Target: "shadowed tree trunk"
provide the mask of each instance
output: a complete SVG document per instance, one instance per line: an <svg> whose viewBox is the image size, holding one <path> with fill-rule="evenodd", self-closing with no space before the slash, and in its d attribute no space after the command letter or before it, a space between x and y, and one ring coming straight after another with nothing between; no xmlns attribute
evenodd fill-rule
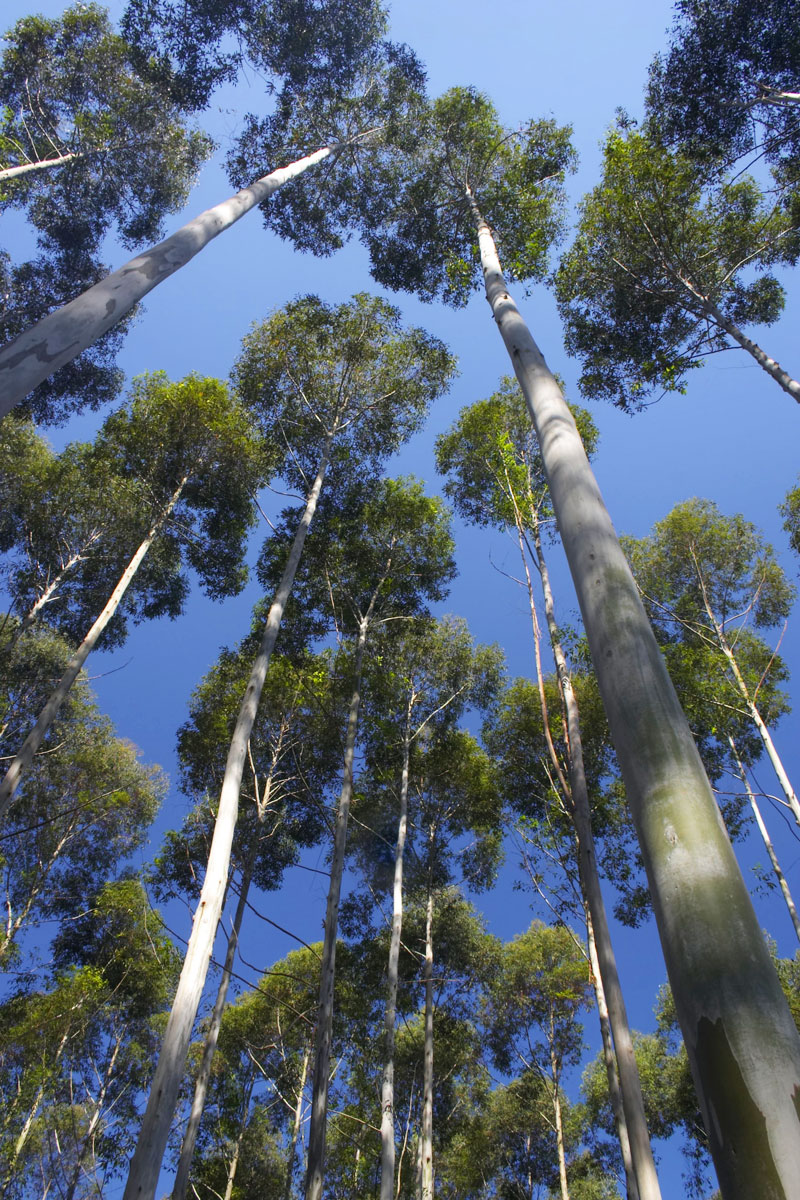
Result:
<svg viewBox="0 0 800 1200"><path fill-rule="evenodd" d="M644 860L669 976L724 1200L750 1200L751 1196L790 1197L800 1174L800 1132L794 1098L800 1090L800 1042L703 768L564 398L507 289L491 234L469 190L465 196L475 219L487 298L517 375L538 436L553 505L578 596L589 643Z"/></svg>
<svg viewBox="0 0 800 1200"><path fill-rule="evenodd" d="M74 299L41 320L0 349L0 418L6 415L36 387L61 367L68 363L121 320L151 290L186 264L211 241L284 184L329 156L333 151L331 147L323 147L312 154L276 170L190 221L175 233L151 249L136 257Z"/></svg>

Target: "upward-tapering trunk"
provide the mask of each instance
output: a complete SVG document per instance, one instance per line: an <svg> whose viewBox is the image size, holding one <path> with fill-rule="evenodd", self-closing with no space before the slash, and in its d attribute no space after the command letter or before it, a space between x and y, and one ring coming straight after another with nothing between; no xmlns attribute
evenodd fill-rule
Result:
<svg viewBox="0 0 800 1200"><path fill-rule="evenodd" d="M0 418L4 416L37 386L57 370L68 363L116 324L152 289L187 263L211 241L284 184L329 156L334 148L325 147L271 173L190 221L174 234L137 257L31 327L0 349Z"/></svg>
<svg viewBox="0 0 800 1200"><path fill-rule="evenodd" d="M599 1020L610 1102L617 1130L626 1181L626 1200L639 1200L639 1195L620 1087L617 1063L613 1044L609 1014L598 961L595 937L588 905L584 898L584 908L586 921L589 958Z"/></svg>
<svg viewBox="0 0 800 1200"><path fill-rule="evenodd" d="M589 911L599 970L614 1041L625 1121L636 1178L639 1200L662 1200L646 1118L640 1079L602 893L591 822L590 804L586 779L578 706L559 634L549 573L541 542L539 526L534 522L534 545L541 581L549 634L567 719L571 813L578 846L578 863L582 889Z"/></svg>
<svg viewBox="0 0 800 1200"><path fill-rule="evenodd" d="M433 910L433 890L428 893L426 913L426 938L424 967L425 999L423 1077L420 1167L420 1200L433 1200L434 1188L433 1144L433 1104L434 1034L433 941L432 932Z"/></svg>
<svg viewBox="0 0 800 1200"><path fill-rule="evenodd" d="M775 360L750 338L708 298L703 297L702 306L707 314L721 328L742 348L753 357L760 367L772 377L796 402L800 403L800 383L795 379Z"/></svg>
<svg viewBox="0 0 800 1200"><path fill-rule="evenodd" d="M255 835L242 875L239 897L229 938L217 995L204 1040L203 1053L194 1091L191 1109L181 1146L181 1150L172 1192L172 1200L184 1200L188 1190L189 1177L199 1125L204 1111L212 1064L216 1049L242 923L257 853L258 839Z"/></svg>
<svg viewBox="0 0 800 1200"><path fill-rule="evenodd" d="M575 423L556 382L507 289L491 234L470 192L465 196L475 217L487 298L517 375L537 433L553 505L566 552L644 860L665 960L724 1200L784 1200L793 1195L800 1172L800 1124L794 1098L800 1093L800 1042L690 732L584 452Z"/></svg>
<svg viewBox="0 0 800 1200"><path fill-rule="evenodd" d="M796 935L800 942L800 919L786 878L780 866L778 858L755 796L749 783L744 765L738 755L734 738L728 738L740 778L746 790L753 813L772 866L773 870L782 892Z"/></svg>
<svg viewBox="0 0 800 1200"><path fill-rule="evenodd" d="M800 803L775 745L768 727L764 721L747 685L721 623L712 609L705 580L695 557L695 569L700 586L707 617L710 621L721 650L729 666L735 682L744 701L753 723L758 731L788 804L794 814L796 822L800 825Z"/></svg>
<svg viewBox="0 0 800 1200"><path fill-rule="evenodd" d="M291 1200L292 1186L297 1146L302 1118L304 1094L311 1052L310 1043L303 1056L301 1075L298 1086L297 1097L287 1158L287 1167L284 1194L284 1200Z"/></svg>
<svg viewBox="0 0 800 1200"><path fill-rule="evenodd" d="M392 926L387 973L387 990L384 1025L385 1053L381 1093L381 1167L380 1200L394 1200L395 1144L394 1103L394 1062L395 1028L400 944L402 932L403 904L403 863L408 821L408 795L412 700L409 700L404 733L399 805L398 830L395 855Z"/></svg>
<svg viewBox="0 0 800 1200"><path fill-rule="evenodd" d="M172 1009L169 1017L136 1148L131 1163L123 1200L152 1200L174 1112L192 1030L204 985L225 894L245 759L266 673L309 527L315 511L329 461L330 442L329 438L292 543L287 562L268 615L258 655L254 662L229 749L205 877Z"/></svg>
<svg viewBox="0 0 800 1200"><path fill-rule="evenodd" d="M356 647L354 671L355 681L349 709L346 735L342 785L337 809L329 890L326 907L319 1001L315 1043L305 1200L321 1200L324 1179L328 1091L332 1037L336 944L341 886L344 866L348 820L353 786L353 774L360 705L363 659L368 629L368 618L360 620Z"/></svg>
<svg viewBox="0 0 800 1200"><path fill-rule="evenodd" d="M12 762L0 786L0 827L12 802L24 772L31 764L70 689L89 655L116 611L152 544L164 526L183 492L188 476L184 477L132 557L103 609L93 624L76 652L70 659L60 680L41 712L34 727L26 738L19 752Z"/></svg>

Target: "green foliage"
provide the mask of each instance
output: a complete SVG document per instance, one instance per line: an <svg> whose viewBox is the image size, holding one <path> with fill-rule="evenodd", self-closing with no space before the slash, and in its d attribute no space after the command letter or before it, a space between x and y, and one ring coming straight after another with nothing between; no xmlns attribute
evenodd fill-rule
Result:
<svg viewBox="0 0 800 1200"><path fill-rule="evenodd" d="M141 764L135 747L117 737L109 720L100 714L84 678L78 678L50 731L47 753L37 755L26 776L4 826L0 846L6 914L0 945L0 957L6 968L23 933L45 921L69 922L89 905L102 881L113 877L122 862L142 844L164 794L165 782L158 769ZM5 654L0 692L0 748L5 756L15 751L63 667L70 648L45 628Z"/></svg>
<svg viewBox="0 0 800 1200"><path fill-rule="evenodd" d="M549 247L560 236L564 222L563 177L573 165L574 153L569 142L570 131L551 120L532 121L513 131L503 128L489 99L471 88L453 88L416 116L416 138L394 156L389 174L365 189L364 238L369 248L374 278L392 288L415 292L426 302L438 298L459 307L467 302L472 291L482 283L475 225L469 203L470 192L494 231L509 278L524 280L545 278Z"/></svg>
<svg viewBox="0 0 800 1200"><path fill-rule="evenodd" d="M445 391L455 372L455 362L442 342L416 327L403 330L398 309L379 298L361 292L346 303L331 307L314 296L300 297L249 333L232 375L236 391L257 422L265 441L279 456L279 471L293 487L305 493L317 472L325 443L331 437L332 473L340 469L344 476L373 470L422 426L430 403Z"/></svg>
<svg viewBox="0 0 800 1200"><path fill-rule="evenodd" d="M663 139L690 145L693 153L733 156L759 151L769 162L796 168L799 148L795 103L780 101L781 93L797 91L797 63L800 52L800 9L795 0L679 0L669 52L657 56L651 68L648 98L648 117Z"/></svg>
<svg viewBox="0 0 800 1200"><path fill-rule="evenodd" d="M519 522L523 529L534 530L543 522L554 519L537 437L516 380L504 376L500 389L489 398L462 409L455 424L436 440L437 470L449 477L444 490L460 516L477 525L514 526ZM591 415L584 408L571 407L587 454L591 457L596 448L599 435Z"/></svg>
<svg viewBox="0 0 800 1200"><path fill-rule="evenodd" d="M22 207L38 235L38 258L6 268L7 279L1 316L3 341L11 338L109 273L101 261L103 239L113 231L127 248L158 239L165 215L183 208L200 166L213 149L209 137L188 127L178 106L158 87L135 72L128 44L112 31L106 10L93 3L67 9L61 18L25 17L9 32L0 70L0 104L4 115L0 129L0 147L5 148L5 167L46 160L68 153L75 156L61 167L36 170L3 182L0 208ZM113 363L130 317L34 391L28 404L39 421L61 421L78 408L99 406L117 394L122 380Z"/></svg>
<svg viewBox="0 0 800 1200"><path fill-rule="evenodd" d="M581 390L590 398L604 397L631 411L641 408L650 395L685 390L687 372L701 365L706 355L731 347L725 324L773 324L783 308L783 289L768 268L797 257L796 220L781 202L765 201L756 182L747 176L721 180L683 151L670 152L624 119L607 136L602 182L582 201L578 236L555 275L555 289L565 326L567 350L582 360ZM763 273L753 281L742 275L745 266Z"/></svg>
<svg viewBox="0 0 800 1200"><path fill-rule="evenodd" d="M715 621L733 649L739 668L764 720L770 725L788 710L788 699L778 685L788 677L785 665L756 630L769 630L785 621L794 599L794 590L776 561L773 549L743 516L725 517L712 502L694 499L678 505L655 528L648 538L623 542L655 631L712 780L718 780L730 762L729 736L734 738L740 758L746 763L757 761L763 747L716 635ZM734 835L739 821L735 802L729 811Z"/></svg>
<svg viewBox="0 0 800 1200"><path fill-rule="evenodd" d="M233 870L244 871L255 840L259 849L250 870L254 884L268 891L280 887L285 869L296 861L300 847L316 844L325 824L319 800L341 769L341 747L337 732L341 701L328 657L309 655L298 664L276 655L272 658L249 741L249 765L242 780L240 808L232 851ZM252 649L247 640L235 651L223 650L190 699L190 720L177 732L183 791L191 797L206 796L187 817L180 831L170 831L155 865L154 881L160 895L193 895L201 886L215 819L213 803L222 785L231 738L252 665Z"/></svg>
<svg viewBox="0 0 800 1200"><path fill-rule="evenodd" d="M303 175L261 205L265 225L300 249L323 257L337 251L358 227L367 189L371 195L390 189L398 170L396 155L413 142L424 103L424 70L410 47L383 41L369 41L370 14L351 43L360 48L342 74L289 83L280 92L273 110L266 118L247 114L244 129L227 159L230 178L237 188L248 184L271 168L326 146L334 152L311 173ZM348 9L348 21L357 19L358 9L370 8L383 22L383 10L366 0L353 5L329 1L320 8ZM327 44L336 46L330 35L337 25L325 26Z"/></svg>
<svg viewBox="0 0 800 1200"><path fill-rule="evenodd" d="M150 908L139 880L130 878L105 885L80 918L80 931L74 926L57 947L55 963L59 973L45 987L17 993L3 1003L0 1024L0 1088L4 1101L4 1194L15 1197L27 1195L30 1176L38 1178L44 1187L87 1194L124 1171L138 1131L137 1096L146 1083L157 1046L157 1026L177 980L178 956L157 914Z"/></svg>

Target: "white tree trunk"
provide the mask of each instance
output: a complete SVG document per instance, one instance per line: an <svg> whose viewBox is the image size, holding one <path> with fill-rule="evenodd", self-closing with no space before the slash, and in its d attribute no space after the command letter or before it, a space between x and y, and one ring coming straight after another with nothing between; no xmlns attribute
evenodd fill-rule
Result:
<svg viewBox="0 0 800 1200"><path fill-rule="evenodd" d="M393 886L393 914L387 974L387 993L384 1024L385 1054L381 1093L381 1163L380 1200L394 1200L395 1147L394 1100L394 1049L399 960L403 912L403 863L408 821L408 795L412 700L409 700L403 743L403 753L399 805L399 813Z"/></svg>
<svg viewBox="0 0 800 1200"><path fill-rule="evenodd" d="M750 786L744 766L738 755L734 739L730 736L728 739L737 767L742 782L746 790L754 816L776 877L782 892L796 935L800 942L800 919L789 888L788 882L781 868L772 842L755 796Z"/></svg>
<svg viewBox="0 0 800 1200"><path fill-rule="evenodd" d="M62 166L71 161L85 157L87 155L74 152L67 152L54 158L39 160L0 169L0 182L13 178L17 178L31 172L44 170Z"/></svg>
<svg viewBox="0 0 800 1200"><path fill-rule="evenodd" d="M131 559L103 609L75 653L70 659L60 680L41 712L34 727L26 738L19 752L12 762L0 786L0 828L19 785L23 773L31 764L72 685L102 633L114 615L126 591L153 542L163 527L181 496L188 477L184 477L167 504Z"/></svg>
<svg viewBox="0 0 800 1200"><path fill-rule="evenodd" d="M726 637L724 629L712 609L705 581L695 557L695 568L702 594L706 614L711 623L721 650L728 663L737 686L744 700L751 718L758 731L784 794L798 824L800 824L800 803L772 739L771 734L752 698L735 656Z"/></svg>
<svg viewBox="0 0 800 1200"><path fill-rule="evenodd" d="M715 304L707 298L703 298L702 303L707 313L737 344L751 355L762 369L766 371L796 402L800 403L800 383L796 380L756 343L745 335L734 322L727 318Z"/></svg>
<svg viewBox="0 0 800 1200"><path fill-rule="evenodd" d="M617 1130L626 1181L627 1200L639 1200L639 1194L624 1110L607 1004L600 971L594 934L588 903L584 901L590 964L599 1020L610 1100Z"/></svg>
<svg viewBox="0 0 800 1200"><path fill-rule="evenodd" d="M337 810L329 890L326 909L318 1014L316 1027L311 1109L305 1191L305 1200L321 1200L324 1181L328 1091L332 1035L336 945L340 896L345 856L348 819L353 786L353 772L361 695L362 666L368 628L368 619L362 619L359 627L354 666L355 683L348 716L342 785Z"/></svg>
<svg viewBox="0 0 800 1200"><path fill-rule="evenodd" d="M433 1101L434 1039L433 1020L434 1016L432 923L433 917L433 892L429 891L426 914L426 940L424 970L425 994L425 1015L422 1107L420 1193L421 1200L433 1200L434 1190L433 1144Z"/></svg>
<svg viewBox="0 0 800 1200"><path fill-rule="evenodd" d="M268 615L259 653L254 663L231 741L205 877L173 1005L164 1035L137 1144L131 1163L123 1200L153 1200L182 1077L191 1034L205 982L221 912L227 880L245 758L269 662L308 531L316 508L328 464L329 439L292 543L287 563Z"/></svg>
<svg viewBox="0 0 800 1200"><path fill-rule="evenodd" d="M229 986L244 913L247 902L258 843L256 835L241 880L240 893L228 942L220 983L205 1038L201 1063L195 1085L192 1104L182 1143L178 1166L172 1190L172 1200L185 1200L188 1191L189 1177L199 1125L204 1111L213 1058L215 1053Z"/></svg>
<svg viewBox="0 0 800 1200"><path fill-rule="evenodd" d="M333 147L324 147L309 155L271 173L190 221L174 234L129 262L15 338L0 350L0 419L44 380L79 354L111 328L157 285L187 263L212 240L284 184L330 155Z"/></svg>
<svg viewBox="0 0 800 1200"><path fill-rule="evenodd" d="M311 1045L304 1052L301 1076L299 1083L297 1098L287 1161L287 1169L284 1196L284 1200L291 1200L292 1185L297 1146L302 1118L304 1094L311 1052Z"/></svg>
<svg viewBox="0 0 800 1200"><path fill-rule="evenodd" d="M514 367L536 429L553 504L575 586L646 869L667 968L724 1200L792 1196L800 1173L800 1132L794 1098L800 1091L800 1042L704 770L566 403L540 351L507 290L492 236L469 192L480 245L487 298Z"/></svg>

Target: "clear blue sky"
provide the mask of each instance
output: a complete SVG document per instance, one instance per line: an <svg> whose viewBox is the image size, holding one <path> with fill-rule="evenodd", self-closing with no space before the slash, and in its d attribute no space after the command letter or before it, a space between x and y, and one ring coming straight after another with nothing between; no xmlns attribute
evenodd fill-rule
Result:
<svg viewBox="0 0 800 1200"><path fill-rule="evenodd" d="M649 60L664 43L672 8L663 0L643 4L630 0L562 0L557 5L521 0L486 6L471 0L397 0L392 6L392 35L411 44L427 65L433 94L455 84L472 84L490 94L508 125L545 114L572 124L582 166L569 188L575 200L595 182L599 160L598 145L618 106L638 115ZM708 497L729 513L740 511L762 528L779 549L789 574L796 576L776 507L797 477L800 412L786 394L742 353L731 351L692 374L688 395L671 397L636 417L626 417L608 406L590 405L602 433L595 469L617 529L641 536L676 503L692 496ZM129 375L161 368L176 379L190 371L226 376L248 326L299 293L314 291L328 302L338 302L363 289L378 291L367 275L365 255L356 244L327 261L298 255L264 231L253 212L151 295L126 343L120 363ZM185 718L189 693L215 658L220 645L237 641L246 627L255 590L219 607L195 594L181 623L154 622L139 628L124 648L89 661L101 704L146 758L173 771L175 731ZM439 403L428 428L402 455L396 469L417 474L438 490L432 459L433 436L449 425L462 406L489 394L509 368L484 299L477 295L466 311L456 312L395 296L406 318L443 338L459 357L461 373L449 396ZM489 564L515 571L514 548L502 538L462 530L459 535L459 574L446 609L465 615L479 640L502 642L512 675L533 672L525 596ZM631 1019L640 1028L652 1028L651 1008L665 973L653 923L637 933L614 931ZM284 893L266 898L263 909L309 941L321 936L324 890L306 873L289 873ZM552 296L541 288L522 307L552 367L562 375L575 399L576 364L565 357ZM511 861L497 893L480 899L494 932L507 938L521 931L532 919L525 893L510 892L517 866ZM782 321L759 339L794 376L799 372L797 281L788 277L789 303ZM206 123L225 151L244 111L257 104L242 87L215 98ZM217 162L208 165L183 217L171 219L170 228L227 195L230 189ZM292 947L261 925L246 932L249 960L265 967ZM792 929L779 900L759 901L759 916L785 955L794 952ZM800 846L780 819L770 821L791 885L799 891ZM789 716L778 729L777 740L795 777L800 774L796 718ZM561 620L572 619L576 606L564 568L557 563L555 577ZM173 786L158 830L179 824L188 803ZM780 648L796 675L800 672L800 641L795 621ZM669 1153L664 1160L664 1194L680 1194L680 1163ZM34 10L18 0L5 0L4 24ZM765 855L752 838L740 850L745 869ZM81 419L65 429L64 437L89 437L93 422ZM591 1013L585 1027L593 1052L599 1040ZM127 256L110 245L108 263L119 266ZM53 16L63 5L49 2L35 9ZM761 773L766 791L774 788L766 767Z"/></svg>

